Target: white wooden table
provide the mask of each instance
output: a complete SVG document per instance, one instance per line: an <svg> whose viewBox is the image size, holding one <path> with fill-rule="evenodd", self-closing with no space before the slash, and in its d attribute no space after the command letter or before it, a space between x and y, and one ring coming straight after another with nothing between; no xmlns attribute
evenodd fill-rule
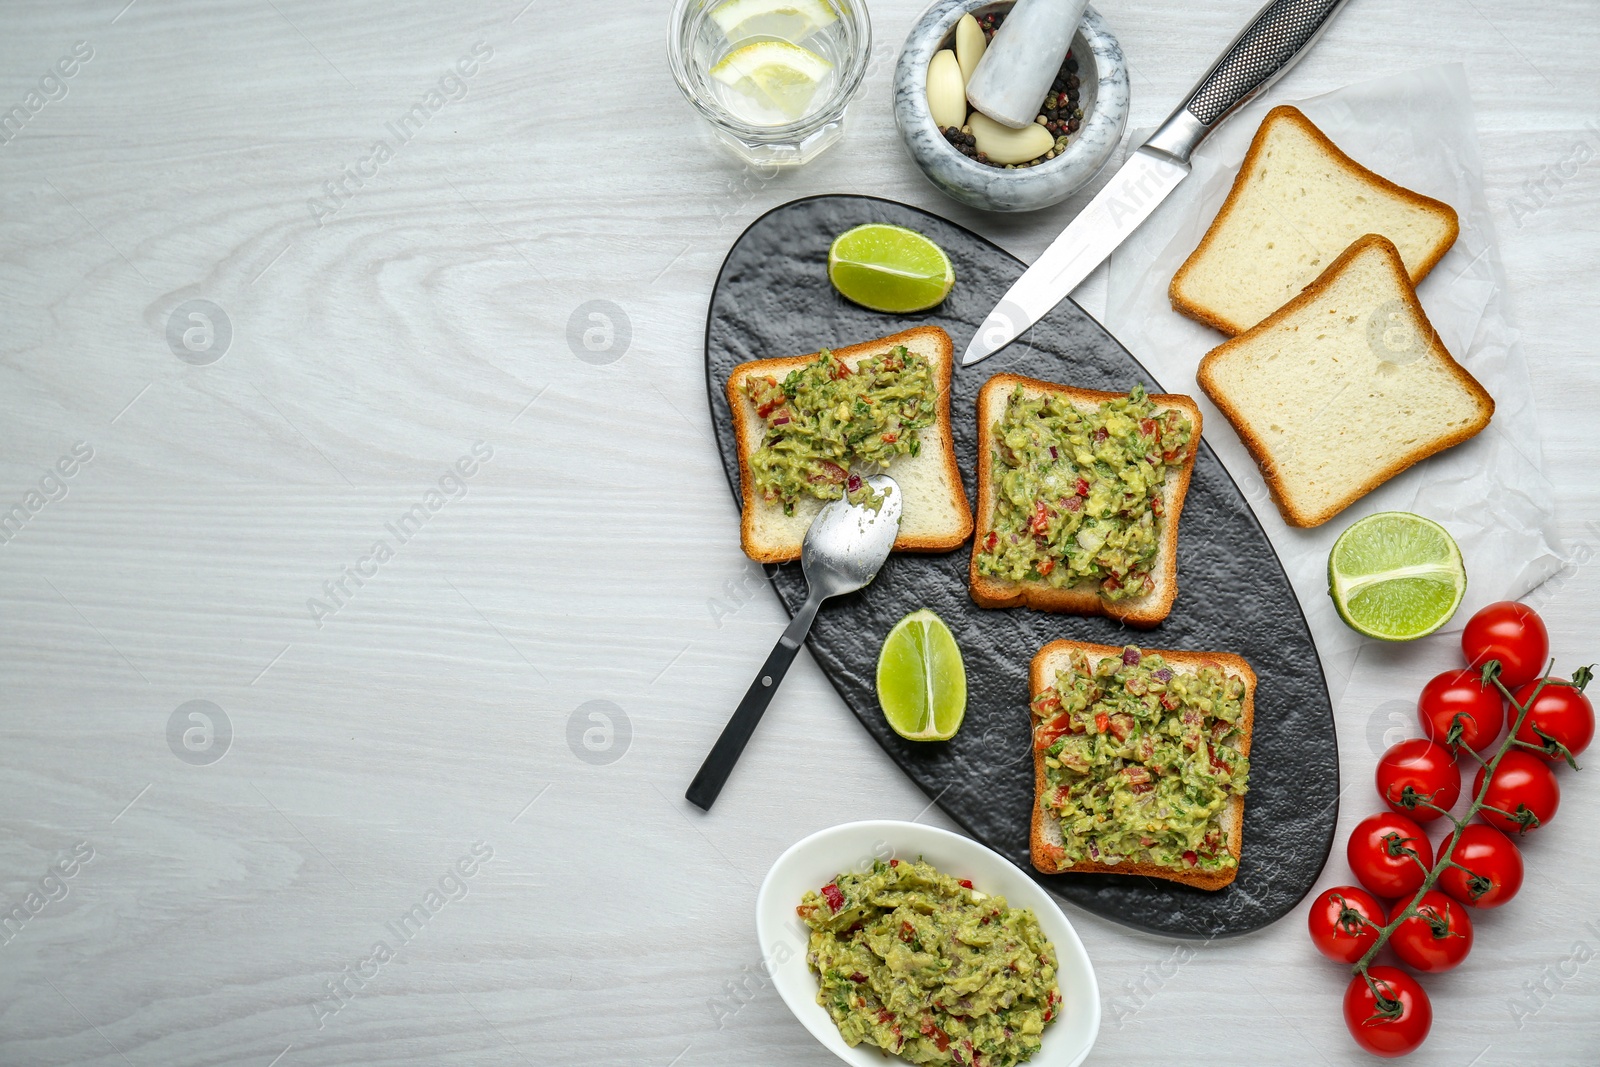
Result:
<svg viewBox="0 0 1600 1067"><path fill-rule="evenodd" d="M0 943L0 1064L28 1064L816 1064L831 1062L760 977L752 920L755 886L779 851L811 830L857 817L943 819L861 731L808 657L802 656L712 817L688 810L680 793L781 626L781 609L738 550L736 518L710 438L701 359L703 315L719 260L744 225L775 204L817 191L875 192L947 214L1031 260L1084 199L1027 218L985 218L942 199L910 165L892 131L888 76L918 0L872 0L877 55L842 145L807 169L763 182L712 148L666 72L664 2L479 3L9 3L0 35L0 109L23 108L0 148L0 511L23 507L0 549L0 909L23 908ZM1595 490L1600 176L1600 21L1590 0L1353 2L1281 91L1301 96L1411 66L1458 60L1468 67L1516 313L1541 399L1547 474L1558 489L1569 569L1540 599L1564 664L1600 655L1600 494ZM1107 1020L1091 1063L1362 1063L1339 1018L1340 971L1311 954L1299 912L1262 934L1195 949L1070 911L1099 969ZM1600 1055L1599 772L1566 777L1562 817L1528 848L1529 881L1515 905L1482 918L1468 965L1430 983L1438 1021L1418 1064L1593 1064ZM1156 122L1253 11L1257 0L1105 0L1133 66L1135 127ZM1371 652L1338 709L1348 827L1374 806L1364 784L1392 712L1452 656L1446 643ZM593 300L618 306L611 363L585 362L569 339ZM1324 882L1346 878L1337 850Z"/></svg>

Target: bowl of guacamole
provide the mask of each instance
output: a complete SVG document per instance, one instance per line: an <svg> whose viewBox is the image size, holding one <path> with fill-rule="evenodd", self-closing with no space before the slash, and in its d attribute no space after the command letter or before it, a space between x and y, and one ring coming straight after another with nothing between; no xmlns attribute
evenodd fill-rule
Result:
<svg viewBox="0 0 1600 1067"><path fill-rule="evenodd" d="M1056 902L1029 876L997 853L961 835L915 823L874 820L831 827L796 843L773 865L758 893L757 924L762 970L800 1022L839 1058L858 1067L879 1067L896 1062L963 1067L1074 1067L1085 1059L1099 1031L1100 1003L1094 971L1080 940Z"/></svg>

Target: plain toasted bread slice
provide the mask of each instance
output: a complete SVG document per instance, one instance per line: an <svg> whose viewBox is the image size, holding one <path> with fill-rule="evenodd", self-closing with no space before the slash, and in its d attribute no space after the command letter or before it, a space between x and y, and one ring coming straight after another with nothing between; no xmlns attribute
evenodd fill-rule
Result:
<svg viewBox="0 0 1600 1067"><path fill-rule="evenodd" d="M1366 233L1387 236L1399 250L1413 286L1421 281L1454 243L1459 232L1458 214L1448 204L1401 187L1353 161L1293 106L1280 106L1269 112L1255 136L1227 198L1200 243L1172 279L1169 295L1175 310L1233 336L1257 324L1312 282L1346 247Z"/></svg>
<svg viewBox="0 0 1600 1067"><path fill-rule="evenodd" d="M1221 820L1229 851L1236 861L1233 867L1217 871L1181 870L1146 862L1099 863L1091 860L1063 866L1063 842L1059 822L1044 804L1047 788L1044 750L1033 744L1036 787L1030 837L1031 859L1037 869L1046 873L1095 873L1140 875L1171 880L1202 889L1219 890L1235 880L1242 851L1244 796L1233 796L1228 813ZM1195 673L1208 664L1244 681L1238 749L1248 759L1253 732L1254 698L1257 681L1255 673L1243 658L1231 653L1177 651L1145 649L1146 654L1159 655L1174 673ZM1083 651L1091 668L1105 658L1123 656L1123 648L1060 639L1045 646L1033 657L1030 673L1030 721L1033 717L1031 700L1056 683L1057 672L1070 669L1070 655L1075 651ZM1032 720L1034 729L1041 724Z"/></svg>
<svg viewBox="0 0 1600 1067"><path fill-rule="evenodd" d="M849 367L902 345L928 359L939 389L934 422L919 431L919 454L896 457L885 473L894 478L902 491L903 511L894 550L908 552L938 552L958 548L972 532L973 520L957 464L950 424L949 396L954 360L953 343L943 328L925 326L831 351ZM742 494L741 539L745 553L756 562L776 563L799 559L804 535L824 502L807 496L796 504L793 515L786 515L781 505L766 503L754 486L749 458L761 447L766 427L744 387L750 376L770 375L781 381L787 374L816 360L818 352L804 355L747 362L734 367L725 386L737 440Z"/></svg>
<svg viewBox="0 0 1600 1067"><path fill-rule="evenodd" d="M1155 587L1143 596L1110 602L1101 597L1095 581L1058 589L1044 582L1011 582L978 573L978 561L985 536L993 529L996 506L996 477L994 471L993 429L1015 387L1019 385L1031 395L1052 393L1069 398L1079 409L1088 411L1126 394L1088 390L1004 373L994 376L981 388L977 405L979 429L978 468L978 529L969 566L970 593L974 601L984 608L1030 607L1037 610L1086 615L1105 615L1139 628L1153 627L1169 616L1177 591L1177 537L1180 518L1202 431L1202 412L1190 397L1171 394L1150 394L1159 412L1180 407L1192 421L1192 444L1183 465L1169 472L1163 490L1162 545L1152 571Z"/></svg>
<svg viewBox="0 0 1600 1067"><path fill-rule="evenodd" d="M1257 326L1211 351L1199 364L1198 383L1230 421L1255 460L1287 524L1302 527L1317 526L1418 461L1470 438L1487 426L1495 408L1491 396L1444 348L1416 297L1396 248L1383 236L1367 235L1356 242L1298 297Z"/></svg>

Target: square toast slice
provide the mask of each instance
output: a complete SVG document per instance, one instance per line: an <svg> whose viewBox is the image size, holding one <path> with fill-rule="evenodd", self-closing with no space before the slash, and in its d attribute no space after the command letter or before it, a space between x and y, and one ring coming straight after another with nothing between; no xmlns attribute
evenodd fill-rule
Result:
<svg viewBox="0 0 1600 1067"><path fill-rule="evenodd" d="M1063 842L1059 821L1044 805L1048 788L1044 750L1033 744L1036 786L1030 837L1031 858L1035 868L1045 873L1097 873L1139 875L1165 879L1208 890L1222 889L1236 879L1242 853L1244 796L1234 796L1220 820L1228 850L1236 862L1232 867L1214 871L1176 869L1149 862L1123 861L1112 865L1091 860L1070 864L1064 863ZM1196 673L1204 666L1212 666L1245 682L1237 748L1248 759L1253 735L1256 675L1247 662L1236 654L1145 649L1145 655L1159 655L1174 673ZM1030 671L1030 739L1046 719L1034 715L1032 700L1055 684L1057 672L1070 669L1070 656L1075 650L1084 653L1091 668L1106 658L1122 658L1123 648L1060 639L1043 647L1033 658Z"/></svg>
<svg viewBox="0 0 1600 1067"><path fill-rule="evenodd" d="M934 422L919 431L919 453L897 457L884 472L894 478L902 491L903 511L894 551L939 552L958 548L972 532L973 520L955 456L948 399L955 357L951 340L942 328L924 326L832 351L834 356L853 368L863 360L884 354L901 344L927 359L935 375L938 392ZM815 361L819 352L804 355L746 362L732 369L726 387L738 449L742 500L740 541L747 556L760 563L779 563L799 559L805 533L824 501L806 496L796 504L793 515L785 515L781 505L764 502L754 485L749 458L761 447L766 431L765 422L748 396L745 384L752 376L769 375L781 381L789 373Z"/></svg>
<svg viewBox="0 0 1600 1067"><path fill-rule="evenodd" d="M1300 295L1258 325L1210 351L1199 364L1197 382L1232 424L1255 460L1286 523L1299 527L1315 527L1422 459L1471 438L1489 424L1495 404L1485 389L1446 350L1420 306L1396 247L1384 236L1368 235L1356 241Z"/></svg>
<svg viewBox="0 0 1600 1067"><path fill-rule="evenodd" d="M1449 205L1397 185L1353 161L1294 106L1280 106L1269 112L1255 136L1227 198L1199 244L1173 277L1168 294L1175 310L1233 336L1257 324L1312 282L1352 242L1368 232L1385 235L1398 247L1413 286L1421 281L1454 243L1460 230L1457 214Z"/></svg>
<svg viewBox="0 0 1600 1067"><path fill-rule="evenodd" d="M978 563L985 537L994 527L998 476L994 469L993 429L1015 387L1021 385L1029 395L1052 393L1066 397L1081 410L1092 411L1104 402L1127 394L1082 389L1006 373L993 376L981 389L978 400L978 526L969 567L969 582L972 599L984 608L1030 607L1037 610L1084 615L1105 615L1142 629L1157 625L1170 614L1177 591L1177 542L1179 523L1201 435L1202 413L1191 397L1174 394L1149 394L1160 412L1178 407L1189 416L1193 429L1190 448L1182 465L1168 472L1163 489L1162 545L1151 573L1155 588L1143 595L1109 603L1099 594L1097 581L1057 589L1044 581L1012 582L979 573Z"/></svg>

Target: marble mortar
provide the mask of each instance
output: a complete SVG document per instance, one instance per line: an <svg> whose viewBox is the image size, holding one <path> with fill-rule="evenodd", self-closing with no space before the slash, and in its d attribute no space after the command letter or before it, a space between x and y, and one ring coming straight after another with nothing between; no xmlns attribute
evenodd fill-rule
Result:
<svg viewBox="0 0 1600 1067"><path fill-rule="evenodd" d="M939 49L953 47L954 28L963 15L970 12L976 16L1008 10L1012 4L993 0L936 0L922 14L909 33L898 60L894 82L894 107L896 122L908 152L932 184L957 201L979 209L1000 212L1028 212L1057 204L1085 186L1114 154L1122 138L1129 114L1129 83L1127 67L1119 45L1096 10L1089 6L1073 38L1072 53L1079 63L1081 126L1060 156L1035 166L1009 169L991 167L965 157L946 141L931 117L925 94L928 64Z"/></svg>

